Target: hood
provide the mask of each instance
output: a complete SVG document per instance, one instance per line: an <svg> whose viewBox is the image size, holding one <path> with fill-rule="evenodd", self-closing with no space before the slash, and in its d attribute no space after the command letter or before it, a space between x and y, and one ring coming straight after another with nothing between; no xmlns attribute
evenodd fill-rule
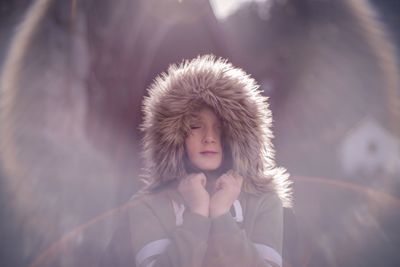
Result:
<svg viewBox="0 0 400 267"><path fill-rule="evenodd" d="M224 134L221 139L230 147L233 170L237 172L244 177L243 190L254 194L270 191L276 192L282 200L284 206L290 206L290 183L285 169L276 166L274 159L275 152L271 140L273 136L271 128L272 124L272 117L266 97L263 95L257 82L242 70L234 67L224 59L217 59L211 55L206 55L184 62L179 65L171 65L166 73L159 75L148 89L148 96L144 98L143 106L144 118L140 129L144 132L143 143L143 154L146 167L145 181L154 187L172 180L181 179L186 176L184 163L185 145L185 139L190 130L189 122L192 115L202 106L207 106L214 110L221 120Z"/></svg>

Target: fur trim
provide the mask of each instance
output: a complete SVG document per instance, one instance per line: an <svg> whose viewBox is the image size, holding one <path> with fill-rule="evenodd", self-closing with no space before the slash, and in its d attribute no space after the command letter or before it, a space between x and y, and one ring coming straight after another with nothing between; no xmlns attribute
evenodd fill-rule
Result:
<svg viewBox="0 0 400 267"><path fill-rule="evenodd" d="M147 173L145 178L150 185L154 187L172 180L180 179L186 175L184 164L184 141L190 130L189 119L203 105L209 106L220 117L224 130L224 142L229 145L232 155L233 170L237 172L244 177L244 191L252 193L260 193L270 191L276 192L281 198L284 206L290 206L290 183L285 169L276 167L274 160L275 151L271 142L273 135L271 130L272 118L267 101L267 97L263 96L256 81L242 70L234 67L224 59L217 59L212 55L205 55L189 61L185 61L179 65L171 65L167 72L158 76L148 90L149 97L145 97L143 104L144 119L141 129L144 133L143 144L143 155L145 160Z"/></svg>

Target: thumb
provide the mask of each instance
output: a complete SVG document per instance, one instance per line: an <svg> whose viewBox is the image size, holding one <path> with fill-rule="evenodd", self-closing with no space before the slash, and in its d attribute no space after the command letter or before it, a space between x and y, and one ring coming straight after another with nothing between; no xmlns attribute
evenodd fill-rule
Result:
<svg viewBox="0 0 400 267"><path fill-rule="evenodd" d="M203 176L200 178L200 182L203 187L207 186L206 185L206 178L207 177Z"/></svg>

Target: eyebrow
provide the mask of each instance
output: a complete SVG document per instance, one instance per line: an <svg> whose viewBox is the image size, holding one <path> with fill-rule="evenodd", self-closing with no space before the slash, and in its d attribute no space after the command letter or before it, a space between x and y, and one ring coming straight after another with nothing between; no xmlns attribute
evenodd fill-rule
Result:
<svg viewBox="0 0 400 267"><path fill-rule="evenodd" d="M200 124L202 123L200 119L199 121L198 117L197 119L194 119L190 121L190 124ZM215 126L220 127L222 128L223 126L221 122L217 122L213 124L214 128Z"/></svg>
<svg viewBox="0 0 400 267"><path fill-rule="evenodd" d="M190 118L189 123L202 123L201 118L198 114L193 114ZM223 125L222 121L220 120L222 119L217 118L217 122L212 125L216 126L214 125L222 127Z"/></svg>
<svg viewBox="0 0 400 267"><path fill-rule="evenodd" d="M199 123L201 121L199 117L195 116L194 116L190 118L190 123Z"/></svg>

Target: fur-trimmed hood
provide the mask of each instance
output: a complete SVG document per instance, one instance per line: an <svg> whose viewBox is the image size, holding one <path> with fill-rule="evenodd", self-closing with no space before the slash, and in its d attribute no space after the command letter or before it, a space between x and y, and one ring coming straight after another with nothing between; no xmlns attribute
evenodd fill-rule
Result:
<svg viewBox="0 0 400 267"><path fill-rule="evenodd" d="M143 154L146 166L146 180L153 186L184 177L186 173L184 165L185 139L190 130L189 122L191 117L200 107L205 105L214 110L221 120L224 131L223 140L230 147L233 169L244 177L244 191L258 193L269 191L276 191L281 198L285 206L290 206L290 183L285 169L276 167L274 159L275 152L271 140L273 136L271 129L272 123L271 111L267 102L267 97L263 96L256 81L242 70L234 67L224 59L217 59L211 55L206 55L184 62L179 65L171 65L167 72L158 76L148 90L148 97L145 97L143 104L144 119L141 128L144 133L143 144Z"/></svg>

